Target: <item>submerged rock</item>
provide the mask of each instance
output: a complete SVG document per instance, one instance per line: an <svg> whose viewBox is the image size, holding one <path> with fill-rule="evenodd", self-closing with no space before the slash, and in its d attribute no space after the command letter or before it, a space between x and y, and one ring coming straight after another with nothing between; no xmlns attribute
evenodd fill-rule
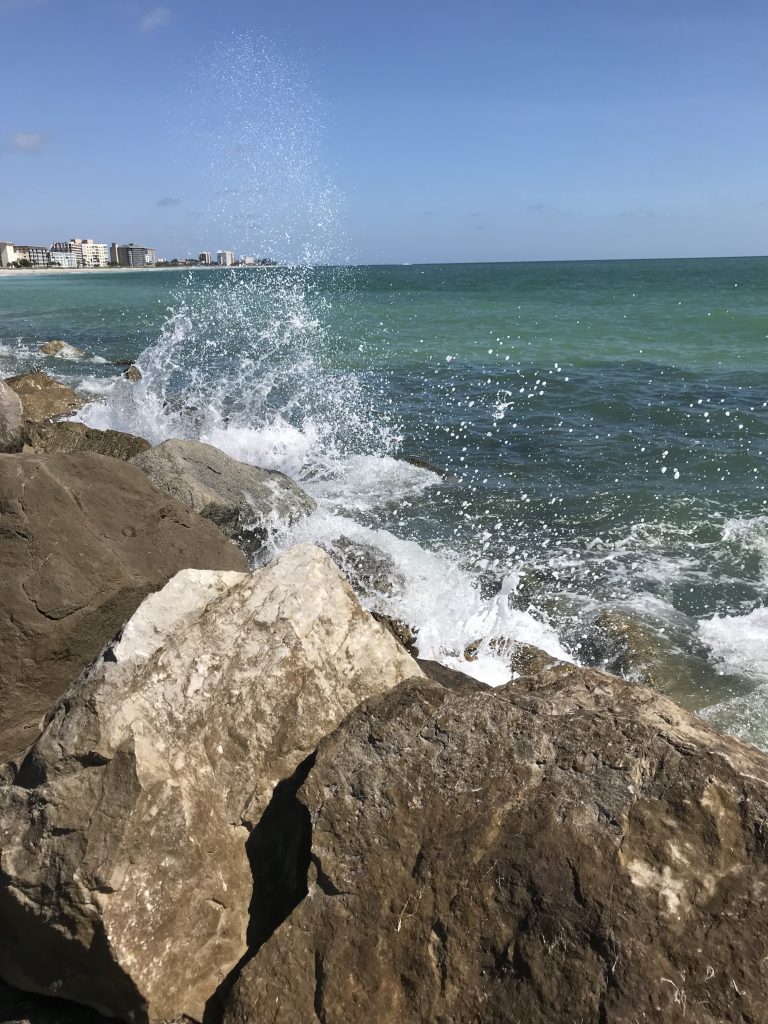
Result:
<svg viewBox="0 0 768 1024"><path fill-rule="evenodd" d="M0 453L17 452L22 449L25 436L24 419L22 403L17 394L1 380L0 383Z"/></svg>
<svg viewBox="0 0 768 1024"><path fill-rule="evenodd" d="M162 586L182 567L245 569L243 554L212 525L154 488L136 466L91 453L0 455L0 507L3 516L0 539L0 761L15 756L38 735L40 719L63 691L122 625L148 593Z"/></svg>
<svg viewBox="0 0 768 1024"><path fill-rule="evenodd" d="M82 358L85 354L82 350L60 339L53 339L40 346L40 352L45 355L60 358L75 359Z"/></svg>
<svg viewBox="0 0 768 1024"><path fill-rule="evenodd" d="M225 1024L373 1021L460 1024L548 1024L651 1021L710 1024L764 1020L768 969L768 838L768 756L716 732L649 688L633 686L604 673L563 664L502 689L445 688L428 680L410 681L356 709L321 746L305 781L296 791L294 819L310 822L308 850L270 880L304 898L245 966L226 1005ZM286 815L272 840L289 849L291 819ZM303 890L295 884L308 871Z"/></svg>
<svg viewBox="0 0 768 1024"><path fill-rule="evenodd" d="M86 404L72 389L50 377L38 368L30 372L9 378L5 382L18 396L22 403L24 419L32 423L41 423L56 417L68 416Z"/></svg>
<svg viewBox="0 0 768 1024"><path fill-rule="evenodd" d="M87 451L127 461L151 448L150 443L143 438L115 430L98 430L76 422L56 422L34 425L29 428L27 443L36 453L50 453L54 452L67 453Z"/></svg>
<svg viewBox="0 0 768 1024"><path fill-rule="evenodd" d="M130 382L135 383L143 379L143 375L139 369L135 364L132 364L123 372L122 376Z"/></svg>
<svg viewBox="0 0 768 1024"><path fill-rule="evenodd" d="M37 992L52 992L135 1022L158 1021L184 1012L200 1021L207 1001L244 952L254 877L276 850L248 840L248 828L262 817L277 783L291 776L321 740L359 702L394 685L420 669L363 609L328 557L317 548L302 545L254 574L183 571L143 603L121 634L86 671L49 716L47 726L12 780L0 787L0 920L0 974L14 985ZM259 893L253 915L272 899L275 893Z"/></svg>
<svg viewBox="0 0 768 1024"><path fill-rule="evenodd" d="M315 503L298 485L282 473L264 470L232 459L213 446L199 442L173 439L165 442L132 460L156 486L214 523L248 553L254 553L262 547L270 531L280 523L291 523L314 511Z"/></svg>

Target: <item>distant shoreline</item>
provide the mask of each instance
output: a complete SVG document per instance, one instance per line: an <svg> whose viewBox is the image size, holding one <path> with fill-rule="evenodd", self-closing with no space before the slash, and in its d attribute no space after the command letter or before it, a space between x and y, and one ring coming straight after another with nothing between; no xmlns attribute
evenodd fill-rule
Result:
<svg viewBox="0 0 768 1024"><path fill-rule="evenodd" d="M149 272L203 270L252 269L264 269L261 265L238 267L220 267L216 265L200 265L194 266L184 265L172 266L148 267L110 267L88 268L38 268L0 269L0 280L11 279L21 276L39 276L88 275L103 273L115 273L120 274L138 272L142 273Z"/></svg>

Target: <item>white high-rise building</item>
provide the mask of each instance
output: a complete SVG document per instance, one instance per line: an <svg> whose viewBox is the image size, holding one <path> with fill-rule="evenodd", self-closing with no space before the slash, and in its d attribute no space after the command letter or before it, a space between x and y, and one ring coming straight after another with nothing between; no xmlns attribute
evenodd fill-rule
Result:
<svg viewBox="0 0 768 1024"><path fill-rule="evenodd" d="M212 256L211 252L204 251L199 253L198 258L198 262L202 265L212 265Z"/></svg>
<svg viewBox="0 0 768 1024"><path fill-rule="evenodd" d="M217 253L217 261L219 266L224 266L229 267L234 265L235 261L235 255L234 251L220 250Z"/></svg>
<svg viewBox="0 0 768 1024"><path fill-rule="evenodd" d="M92 239L71 238L68 242L54 242L51 248L51 252L68 253L75 257L77 267L85 268L106 267L109 261L109 250L107 245L103 243L97 243Z"/></svg>
<svg viewBox="0 0 768 1024"><path fill-rule="evenodd" d="M72 252L57 250L52 248L49 254L50 265L54 267L69 269L74 269L78 266L76 254Z"/></svg>

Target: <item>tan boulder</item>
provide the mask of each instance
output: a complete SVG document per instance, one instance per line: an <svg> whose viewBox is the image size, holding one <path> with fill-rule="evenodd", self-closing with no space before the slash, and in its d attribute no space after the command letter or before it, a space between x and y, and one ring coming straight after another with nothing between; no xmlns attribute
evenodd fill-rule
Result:
<svg viewBox="0 0 768 1024"><path fill-rule="evenodd" d="M0 975L17 987L72 999L135 1022L164 1020L184 1012L198 1020L221 982L245 952L250 903L260 855L249 843L249 827L260 819L278 782L291 776L324 736L359 702L420 671L392 637L364 611L330 559L317 548L302 545L254 574L181 571L163 590L147 598L120 635L85 672L48 717L48 725L13 779L0 788L0 920Z"/></svg>

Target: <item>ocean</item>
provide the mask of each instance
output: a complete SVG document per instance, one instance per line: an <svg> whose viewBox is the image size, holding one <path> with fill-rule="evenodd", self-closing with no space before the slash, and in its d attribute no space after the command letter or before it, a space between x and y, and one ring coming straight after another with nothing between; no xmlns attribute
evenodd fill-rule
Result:
<svg viewBox="0 0 768 1024"><path fill-rule="evenodd" d="M130 430L156 442L170 436L200 437L242 460L288 472L319 501L316 515L293 529L275 529L274 552L300 541L370 545L389 581L369 590L366 603L417 628L420 652L497 685L509 678L509 645L529 642L561 658L631 671L606 626L618 614L643 640L657 686L727 731L768 747L768 258L726 259L117 272L0 277L0 373L6 377L38 365L93 397L79 418L95 426ZM85 351L83 358L45 358L38 346L57 337ZM115 361L136 359L144 377L138 385L125 382Z"/></svg>

